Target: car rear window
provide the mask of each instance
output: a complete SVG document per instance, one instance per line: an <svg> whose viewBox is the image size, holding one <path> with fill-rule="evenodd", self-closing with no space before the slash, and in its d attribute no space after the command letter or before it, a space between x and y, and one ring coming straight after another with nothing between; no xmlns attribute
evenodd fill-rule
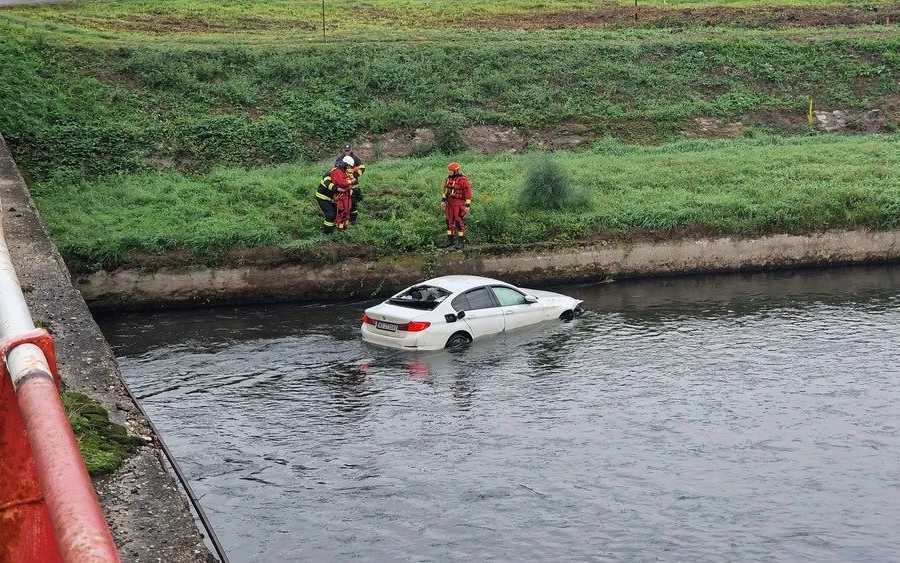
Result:
<svg viewBox="0 0 900 563"><path fill-rule="evenodd" d="M452 293L441 288L434 286L414 286L388 299L389 303L400 306L425 310L432 310Z"/></svg>

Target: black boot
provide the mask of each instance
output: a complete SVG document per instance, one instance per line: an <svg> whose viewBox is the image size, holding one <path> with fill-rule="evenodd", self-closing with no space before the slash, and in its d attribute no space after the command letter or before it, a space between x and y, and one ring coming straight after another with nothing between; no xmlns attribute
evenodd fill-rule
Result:
<svg viewBox="0 0 900 563"><path fill-rule="evenodd" d="M442 248L448 248L454 245L454 237L453 235L449 235L448 234L447 239L443 245L442 244Z"/></svg>
<svg viewBox="0 0 900 563"><path fill-rule="evenodd" d="M456 241L455 245L456 249L460 250L464 249L465 245L465 240L463 236L459 236Z"/></svg>
<svg viewBox="0 0 900 563"><path fill-rule="evenodd" d="M333 225L326 225L322 227L322 232L325 234L330 234L335 230L335 226Z"/></svg>

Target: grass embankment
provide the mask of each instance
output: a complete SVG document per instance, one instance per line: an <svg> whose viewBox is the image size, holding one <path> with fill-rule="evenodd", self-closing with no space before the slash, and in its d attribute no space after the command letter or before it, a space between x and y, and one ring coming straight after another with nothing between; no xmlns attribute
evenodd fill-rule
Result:
<svg viewBox="0 0 900 563"><path fill-rule="evenodd" d="M810 138L767 138L736 141L687 141L656 147L636 147L610 142L583 153L557 153L554 160L568 173L574 188L586 194L586 204L556 212L519 209L517 196L532 155L462 158L463 169L474 183L475 199L469 221L472 242L513 244L590 237L598 233L700 229L706 234L793 232L846 227L894 228L900 220L900 138L893 136L845 137L819 136ZM33 192L42 214L70 265L88 270L121 264L135 248L161 253L171 249L189 249L207 257L233 247L278 246L300 250L330 239L373 245L383 253L423 250L443 241L443 220L438 203L447 159L437 156L386 161L373 165L361 180L365 196L360 224L328 238L320 234L321 219L310 193L321 165L288 165L250 170L223 168L192 178L173 171L88 181L61 177L40 184Z"/></svg>
<svg viewBox="0 0 900 563"><path fill-rule="evenodd" d="M297 2L297 17L281 2L260 2L240 13L233 2L217 8L198 2L168 2L155 9L142 3L92 3L0 11L0 127L32 184L68 167L83 170L89 178L160 167L195 173L216 165L255 166L313 160L329 155L344 141L406 128L431 127L439 133L437 144L416 148L419 155L435 148L451 153L464 148L451 133L478 123L552 134L558 129L575 130L587 140L609 137L640 143L678 139L698 117L743 121L764 130L802 129L811 96L816 109L889 109L896 103L900 40L891 27L759 31L721 27L598 30L573 27L552 31L442 29L440 13L466 9L489 22L493 4L470 2L459 8L428 10L421 27L411 28L419 11L407 3L387 1L384 8L363 10L360 18L348 7L333 22L345 31L324 44L317 35L316 3ZM511 16L530 14L520 1L495 5L520 10ZM245 41L245 21L257 33ZM421 33L428 41L407 41Z"/></svg>
<svg viewBox="0 0 900 563"><path fill-rule="evenodd" d="M889 228L895 225L893 140L889 137L868 140L819 138L807 123L810 100L818 109L883 110L882 130L894 131L900 69L900 41L892 25L793 29L777 18L772 4L754 4L755 16L738 27L707 26L709 14L732 14L718 2L691 3L691 13L641 2L656 11L649 19L604 20L625 5L549 1L536 8L524 0L447 2L382 1L360 6L326 6L326 42L322 42L320 2L215 3L175 0L168 2L123 2L21 7L0 12L0 126L29 181L43 215L66 260L77 269L115 267L135 251L185 250L212 257L230 248L269 245L303 249L321 243L319 213L310 195L328 159L346 139L375 138L363 186L365 223L342 237L390 252L427 248L442 231L435 201L447 158L434 156L439 151L463 160L477 187L472 240L511 243L584 237L600 232L697 228L726 234L862 226ZM559 213L519 210L515 199L529 156L465 156L467 127L483 124L545 135L576 132L594 150L556 156L576 185L590 194L587 205ZM697 117L741 124L742 135L810 134L802 139L669 144L653 149L629 148L615 141L661 144L693 133ZM392 130L433 129L436 137L409 150L420 159L385 161L379 141ZM859 7L794 1L800 23L825 13L844 17ZM870 5L886 14L897 4ZM560 29L534 31L547 22Z"/></svg>

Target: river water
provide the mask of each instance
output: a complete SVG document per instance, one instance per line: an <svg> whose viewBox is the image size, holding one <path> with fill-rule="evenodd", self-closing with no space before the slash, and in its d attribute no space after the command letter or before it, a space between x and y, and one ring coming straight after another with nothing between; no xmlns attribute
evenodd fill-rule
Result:
<svg viewBox="0 0 900 563"><path fill-rule="evenodd" d="M126 380L178 459L232 561L454 560L539 561L663 560L668 561L899 561L900 549L900 266L665 279L549 288L582 298L587 311L582 318L480 341L460 352L403 353L369 347L359 340L358 325L362 310L375 300L336 304L259 306L107 315L97 317L118 358Z"/></svg>

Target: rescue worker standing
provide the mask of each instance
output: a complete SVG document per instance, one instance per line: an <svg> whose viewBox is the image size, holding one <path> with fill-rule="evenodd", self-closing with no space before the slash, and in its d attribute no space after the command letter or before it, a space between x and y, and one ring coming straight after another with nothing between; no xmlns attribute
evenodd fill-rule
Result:
<svg viewBox="0 0 900 563"><path fill-rule="evenodd" d="M460 172L460 164L452 161L448 166L448 176L444 183L441 204L441 209L444 211L447 225L447 239L443 245L444 249L454 245L454 235L456 235L455 245L458 250L465 247L465 235L466 227L464 219L470 210L472 195L471 185L467 177Z"/></svg>
<svg viewBox="0 0 900 563"><path fill-rule="evenodd" d="M365 166L361 158L356 155L352 149L349 143L344 145L341 154L338 155L335 162L336 167L344 158L349 157L353 159L353 163L350 166L353 175L358 183L358 178L365 170ZM358 216L358 210L359 204L363 199L362 191L357 184L352 191L350 215L350 223L356 223Z"/></svg>
<svg viewBox="0 0 900 563"><path fill-rule="evenodd" d="M348 171L354 160L350 157L345 157L327 173L323 176L316 191L316 200L322 210L324 221L322 231L327 234L333 232L335 228L338 214L338 198L350 196L355 179Z"/></svg>

